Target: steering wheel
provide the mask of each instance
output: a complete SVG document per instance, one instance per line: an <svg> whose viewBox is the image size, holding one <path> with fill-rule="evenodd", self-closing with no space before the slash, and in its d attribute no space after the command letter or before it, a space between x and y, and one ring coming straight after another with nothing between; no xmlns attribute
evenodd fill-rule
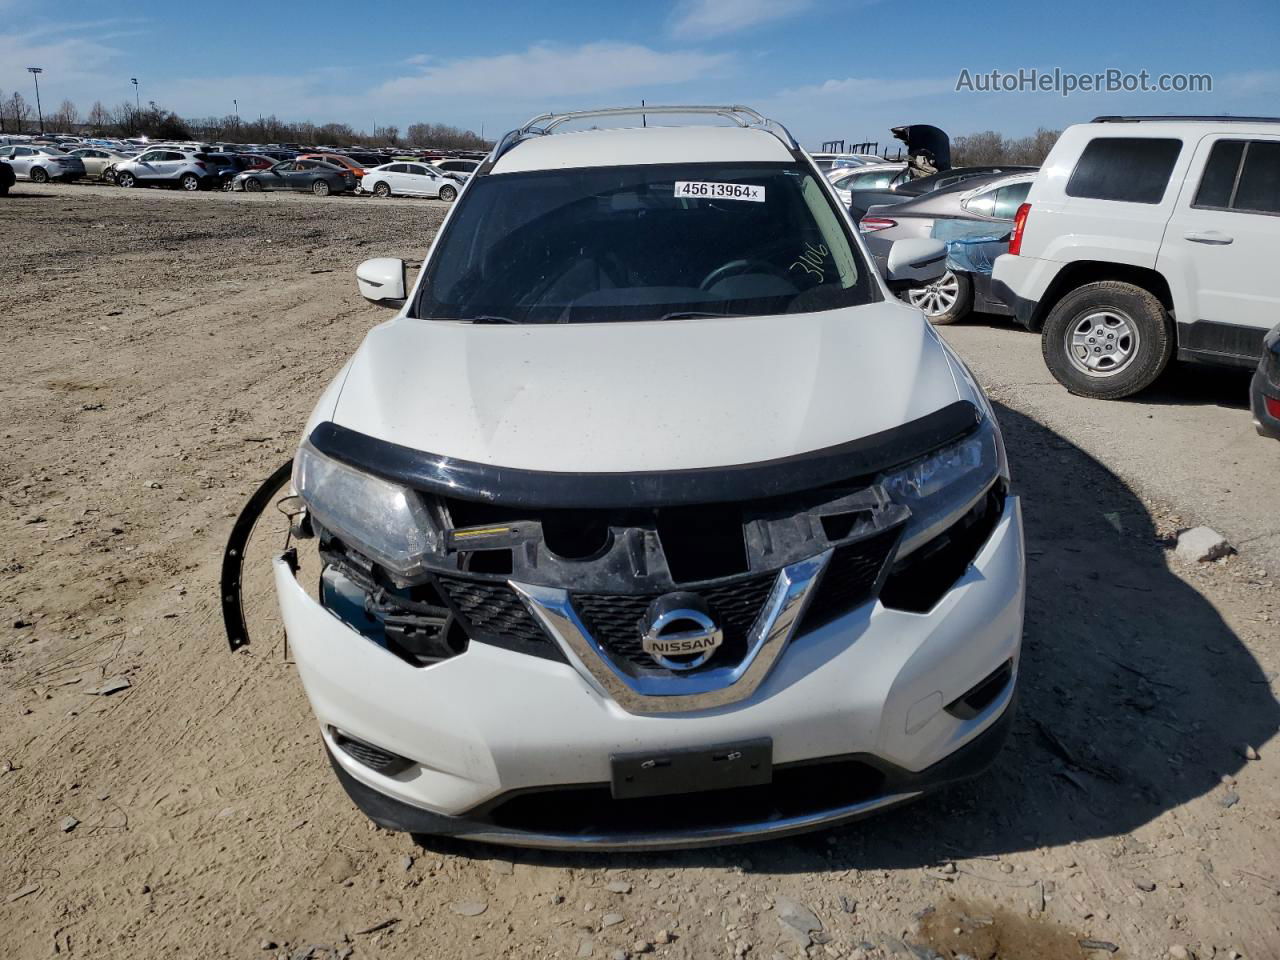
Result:
<svg viewBox="0 0 1280 960"><path fill-rule="evenodd" d="M712 270L700 283L699 289L706 292L717 283L729 277L744 273L764 272L782 279L788 279L785 272L773 264L759 259L744 259L734 260Z"/></svg>

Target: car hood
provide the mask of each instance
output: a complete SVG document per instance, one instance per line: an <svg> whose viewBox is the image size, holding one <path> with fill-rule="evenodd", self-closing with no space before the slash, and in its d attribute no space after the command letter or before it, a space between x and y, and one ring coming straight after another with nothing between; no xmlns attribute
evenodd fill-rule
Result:
<svg viewBox="0 0 1280 960"><path fill-rule="evenodd" d="M425 452L491 465L558 472L626 472L725 466L758 462L814 451L889 429L970 396L958 386L944 347L917 311L895 302L882 303L815 314L653 322L553 325L481 325L400 317L371 331L350 363L331 409L317 408L312 424L328 419L352 430Z"/></svg>

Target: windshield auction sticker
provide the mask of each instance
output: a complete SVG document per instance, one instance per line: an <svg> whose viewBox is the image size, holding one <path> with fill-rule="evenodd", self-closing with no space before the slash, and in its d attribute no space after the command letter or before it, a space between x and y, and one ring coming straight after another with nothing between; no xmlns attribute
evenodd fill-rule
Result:
<svg viewBox="0 0 1280 960"><path fill-rule="evenodd" d="M676 181L674 185L674 196L682 198L687 197L694 198L727 199L756 202L765 202L766 191L764 186L722 182L698 182Z"/></svg>

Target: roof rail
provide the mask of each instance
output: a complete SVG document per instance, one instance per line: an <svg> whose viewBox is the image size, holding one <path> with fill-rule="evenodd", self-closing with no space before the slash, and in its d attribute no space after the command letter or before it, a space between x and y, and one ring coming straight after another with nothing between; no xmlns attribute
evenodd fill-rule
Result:
<svg viewBox="0 0 1280 960"><path fill-rule="evenodd" d="M1274 117L1249 116L1209 115L1102 115L1094 118L1093 123L1158 122L1164 121L1173 122L1183 121L1198 122L1280 123L1280 118Z"/></svg>
<svg viewBox="0 0 1280 960"><path fill-rule="evenodd" d="M739 105L641 105L638 106L606 108L559 113L546 113L532 118L521 127L508 133L498 142L489 158L475 173L486 173L506 153L526 139L549 134L563 124L589 118L644 115L699 115L718 116L732 121L741 128L758 128L771 133L791 150L799 150L799 144L786 128L776 121L766 118L754 109Z"/></svg>

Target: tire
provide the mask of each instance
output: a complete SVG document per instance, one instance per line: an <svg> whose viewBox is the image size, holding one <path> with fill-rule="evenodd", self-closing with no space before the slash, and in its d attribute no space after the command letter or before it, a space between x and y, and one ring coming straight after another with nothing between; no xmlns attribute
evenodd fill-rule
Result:
<svg viewBox="0 0 1280 960"><path fill-rule="evenodd" d="M456 199L457 195L457 189L450 185L445 185L440 188L439 195L439 199L445 202L450 203Z"/></svg>
<svg viewBox="0 0 1280 960"><path fill-rule="evenodd" d="M119 187L126 188L133 188L137 186L137 178L130 172L125 171L116 173L116 183Z"/></svg>
<svg viewBox="0 0 1280 960"><path fill-rule="evenodd" d="M379 182L374 186L373 191L374 195L380 198L386 198L391 196L391 191L388 184L385 182Z"/></svg>
<svg viewBox="0 0 1280 960"><path fill-rule="evenodd" d="M312 193L319 197L325 197L330 195L331 188L328 182L322 179L317 179L312 186Z"/></svg>
<svg viewBox="0 0 1280 960"><path fill-rule="evenodd" d="M39 167L33 167L30 171L29 175L32 182L39 184L47 183L50 179L47 171Z"/></svg>
<svg viewBox="0 0 1280 960"><path fill-rule="evenodd" d="M948 270L937 280L928 284L921 284L907 288L901 295L902 299L921 310L933 325L949 325L963 319L971 312L973 301L973 286L969 274Z"/></svg>
<svg viewBox="0 0 1280 960"><path fill-rule="evenodd" d="M116 181L116 174L114 170L110 168L105 168L101 173L100 178L103 182L110 183L114 185Z"/></svg>
<svg viewBox="0 0 1280 960"><path fill-rule="evenodd" d="M254 178L245 179L243 186L244 192L261 192L263 188L261 182Z"/></svg>
<svg viewBox="0 0 1280 960"><path fill-rule="evenodd" d="M182 176L179 182L180 186L184 191L191 192L197 192L200 188L200 178L193 174L188 173Z"/></svg>
<svg viewBox="0 0 1280 960"><path fill-rule="evenodd" d="M1052 375L1073 394L1099 399L1118 399L1135 394L1156 381L1174 354L1175 344L1171 318L1157 297L1142 287L1119 281L1100 281L1081 286L1061 299L1049 313L1042 328L1042 354Z"/></svg>
<svg viewBox="0 0 1280 960"><path fill-rule="evenodd" d="M228 177L221 182L221 190L224 192L232 192L233 186L234 178Z"/></svg>

